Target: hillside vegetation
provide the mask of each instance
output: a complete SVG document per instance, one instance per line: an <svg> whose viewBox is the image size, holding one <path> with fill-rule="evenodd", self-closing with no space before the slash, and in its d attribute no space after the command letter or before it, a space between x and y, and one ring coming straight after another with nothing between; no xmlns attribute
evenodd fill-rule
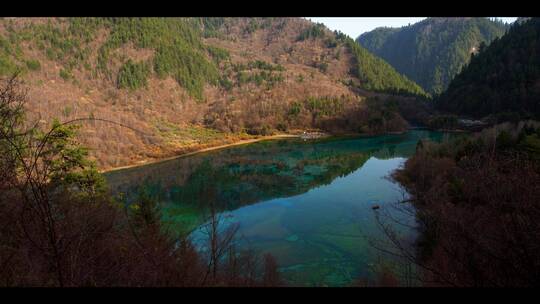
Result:
<svg viewBox="0 0 540 304"><path fill-rule="evenodd" d="M309 129L320 129L330 132L347 133L360 131L370 133L402 130L403 124L376 125L374 116L380 116L380 109L371 110L364 101L375 96L383 103L400 101L402 95L413 96L426 95L420 87L397 72L388 64L354 43L350 38L302 18L3 18L0 22L0 76L6 77L16 72L28 88L29 100L27 106L29 121L38 122L44 127L57 118L63 121L83 117L96 118L93 122L85 123L80 132L81 142L91 148L91 156L103 168L116 167L255 136ZM390 126L399 126L399 130L386 130ZM114 121L120 124L108 124L104 120Z"/></svg>
<svg viewBox="0 0 540 304"><path fill-rule="evenodd" d="M471 54L476 53L482 44L488 44L496 38L501 37L509 26L499 21L493 21L486 18L428 18L420 22L400 28L378 28L370 32L365 33L358 37L357 41L368 50L390 63L396 70L405 75L420 85L423 89L432 94L438 94L445 90L452 79L469 61Z"/></svg>
<svg viewBox="0 0 540 304"><path fill-rule="evenodd" d="M43 131L34 126L26 127L24 106L27 101L25 89L17 79L0 80L0 220L3 224L0 230L0 274L2 287L83 287L199 286L282 286L275 258L268 254L262 256L251 251L238 249L234 242L236 230L222 227L220 218L215 211L214 202L199 201L201 222L210 222L208 252L201 252L186 234L177 235L161 222L161 204L145 190L139 190L136 201L126 206L122 200L112 196L103 176L97 172L94 163L87 159L87 152L74 137L78 128L75 124L55 122L50 129Z"/></svg>
<svg viewBox="0 0 540 304"><path fill-rule="evenodd" d="M540 106L539 102L540 94L540 18L532 18L516 24L509 29L508 33L499 39L495 39L490 45L480 50L478 54L473 56L470 63L451 83L448 88L436 101L437 107L441 110L479 118L492 114L498 116L504 120L540 116Z"/></svg>
<svg viewBox="0 0 540 304"><path fill-rule="evenodd" d="M511 123L502 124L473 135L438 144L426 141L419 141L416 152L395 175L396 179L405 186L412 195L420 225L419 258L415 263L420 264L427 274L422 278L427 286L488 287L519 287L539 285L540 263L537 253L540 233L538 217L540 213L540 138L540 130L538 121L526 121L515 124Z"/></svg>
<svg viewBox="0 0 540 304"><path fill-rule="evenodd" d="M540 73L539 50L540 18L531 18L515 23L503 37L497 38L487 47L481 47L461 73L456 76L447 89L435 101L437 108L446 114L436 117L436 123L442 126L456 128L458 115L482 118L495 126L439 144L426 141L418 142L416 152L394 176L411 193L422 232L418 244L419 258L413 261L426 270L423 280L428 286L509 287L538 286L540 270L538 257L535 253L538 249L540 230L538 223L540 190L540 126L537 118L539 114Z"/></svg>

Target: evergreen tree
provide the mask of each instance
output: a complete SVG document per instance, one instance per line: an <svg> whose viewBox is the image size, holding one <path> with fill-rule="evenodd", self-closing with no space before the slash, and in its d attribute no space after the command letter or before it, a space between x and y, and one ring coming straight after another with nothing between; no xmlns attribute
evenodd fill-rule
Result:
<svg viewBox="0 0 540 304"><path fill-rule="evenodd" d="M508 33L499 39L494 40L489 46L481 48L478 54L472 57L470 64L464 68L462 72L456 76L447 89L436 100L436 105L441 110L478 117L482 117L491 114L496 114L502 118L511 116L503 113L514 113L523 117L540 115L540 88L539 84L540 78L540 18L532 18L527 21L515 24L509 29Z"/></svg>
<svg viewBox="0 0 540 304"><path fill-rule="evenodd" d="M429 18L418 23L400 28L378 28L370 32L363 34L357 38L357 42L378 56L384 59L399 71L417 83L428 92L432 94L439 94L446 88L452 79L469 61L471 54L475 53L477 49L481 48L482 43L486 44L503 35L509 26L501 21L493 20L486 18Z"/></svg>

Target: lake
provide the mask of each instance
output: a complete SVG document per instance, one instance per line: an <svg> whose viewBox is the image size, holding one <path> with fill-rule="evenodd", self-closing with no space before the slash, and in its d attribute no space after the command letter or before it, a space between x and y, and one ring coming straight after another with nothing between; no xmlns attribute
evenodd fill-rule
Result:
<svg viewBox="0 0 540 304"><path fill-rule="evenodd" d="M143 188L162 203L162 220L166 227L178 234L188 235L202 253L208 240L204 224L209 206L215 206L222 220L220 230L234 225L238 230L234 241L238 249L248 249L260 254L271 253L276 259L283 278L292 286L346 286L359 279L373 280L379 269L388 268L401 276L408 286L416 283L408 277L415 271L413 265L386 251L395 251L380 225L386 225L396 233L404 246L412 251L417 234L413 207L402 202L408 195L401 186L390 179L389 175L413 154L419 139L444 140L449 134L424 130L412 130L403 134L368 137L329 138L316 140L286 139L266 141L202 153L144 166L109 172L106 177L113 191L128 203L136 200L139 189Z"/></svg>

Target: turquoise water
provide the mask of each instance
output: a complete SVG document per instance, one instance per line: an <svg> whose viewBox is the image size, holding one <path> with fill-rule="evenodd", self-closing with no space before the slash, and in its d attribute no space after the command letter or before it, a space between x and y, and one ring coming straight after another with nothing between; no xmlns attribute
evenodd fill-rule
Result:
<svg viewBox="0 0 540 304"><path fill-rule="evenodd" d="M374 279L377 270L386 265L399 275L410 268L401 259L385 252L392 249L379 223L388 224L405 246L413 246L416 235L414 213L407 212L411 207L399 202L407 198L407 194L402 187L387 177L414 152L419 139L443 140L448 134L414 129L404 134L357 138L334 138L311 141L288 139L262 142L194 155L156 164L108 173L107 178L113 190L128 202L137 200L137 188L145 188L162 203L163 221L168 228L180 234L188 234L201 251L205 250L207 236L204 224L211 206L219 210L222 231L233 225L238 229L235 240L236 249L249 249L259 253L271 253L276 259L283 277L290 285L313 286L345 286L358 279ZM374 211L375 204L381 207Z"/></svg>

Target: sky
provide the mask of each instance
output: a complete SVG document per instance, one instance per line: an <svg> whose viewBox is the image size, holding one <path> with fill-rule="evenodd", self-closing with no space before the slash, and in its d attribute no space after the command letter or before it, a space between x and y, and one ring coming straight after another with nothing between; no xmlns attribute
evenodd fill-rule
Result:
<svg viewBox="0 0 540 304"><path fill-rule="evenodd" d="M411 24L418 22L426 18L427 17L307 17L305 18L310 19L314 22L324 23L330 30L339 30L354 39L355 39L361 34L365 32L370 31L378 27L386 26L387 27L399 27L406 26L410 23ZM506 22L513 22L518 17L496 17Z"/></svg>

